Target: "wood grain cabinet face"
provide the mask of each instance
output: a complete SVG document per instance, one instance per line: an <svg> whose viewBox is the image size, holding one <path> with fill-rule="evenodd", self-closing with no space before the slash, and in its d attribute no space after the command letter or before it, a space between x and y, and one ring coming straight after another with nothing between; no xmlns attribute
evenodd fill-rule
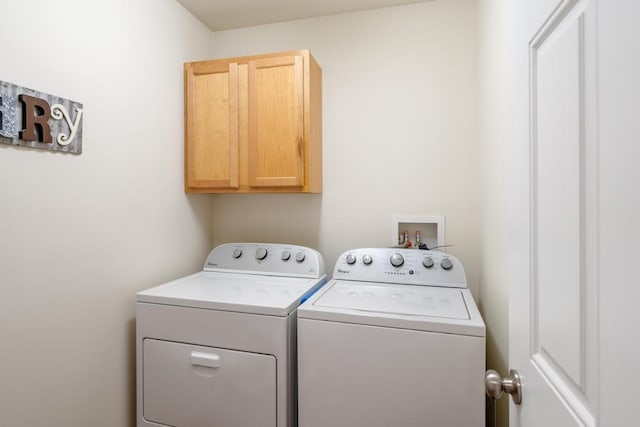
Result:
<svg viewBox="0 0 640 427"><path fill-rule="evenodd" d="M321 69L307 50L266 55L199 62L185 64L185 188L187 192L304 192L319 193L322 189L322 166Z"/></svg>
<svg viewBox="0 0 640 427"><path fill-rule="evenodd" d="M186 188L238 188L238 63L220 64L200 64L186 67L186 131L188 138L186 149Z"/></svg>

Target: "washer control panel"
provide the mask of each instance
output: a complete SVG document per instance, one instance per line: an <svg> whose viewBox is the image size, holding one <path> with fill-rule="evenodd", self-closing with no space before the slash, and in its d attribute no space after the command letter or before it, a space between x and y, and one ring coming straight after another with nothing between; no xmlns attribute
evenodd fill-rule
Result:
<svg viewBox="0 0 640 427"><path fill-rule="evenodd" d="M268 243L231 243L221 245L213 249L208 256L204 266L204 271L218 271L280 276L318 278L326 274L322 255L314 249L302 246Z"/></svg>
<svg viewBox="0 0 640 427"><path fill-rule="evenodd" d="M460 288L467 288L466 276L461 262L454 256L441 252L399 248L361 248L350 250L342 254L337 260L333 275L333 279L389 283Z"/></svg>

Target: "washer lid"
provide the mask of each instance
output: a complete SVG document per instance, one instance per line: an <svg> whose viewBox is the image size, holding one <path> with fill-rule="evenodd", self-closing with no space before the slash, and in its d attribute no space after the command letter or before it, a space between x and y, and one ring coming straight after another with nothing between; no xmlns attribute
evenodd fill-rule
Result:
<svg viewBox="0 0 640 427"><path fill-rule="evenodd" d="M204 271L137 293L137 301L139 302L207 309L213 309L237 312L281 316L286 316L296 308L302 300L319 288L326 280L326 275L319 279L315 279L209 272Z"/></svg>
<svg viewBox="0 0 640 427"><path fill-rule="evenodd" d="M314 302L314 306L368 311L374 313L380 313L435 317L468 320L470 317L461 291L456 289L404 285L382 284L343 281L335 281L334 285Z"/></svg>
<svg viewBox="0 0 640 427"><path fill-rule="evenodd" d="M448 288L414 285L404 285L389 283L380 283L333 279L314 294L297 309L298 321L305 319L322 321L354 324L481 337L486 335L485 325L469 290L457 288Z"/></svg>

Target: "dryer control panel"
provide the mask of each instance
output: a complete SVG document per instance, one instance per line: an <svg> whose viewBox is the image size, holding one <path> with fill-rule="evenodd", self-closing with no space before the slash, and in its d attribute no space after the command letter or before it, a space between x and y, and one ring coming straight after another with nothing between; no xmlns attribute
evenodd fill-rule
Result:
<svg viewBox="0 0 640 427"><path fill-rule="evenodd" d="M203 270L207 271L230 272L291 277L319 278L325 275L325 269L323 257L317 250L302 246L268 243L231 243L218 246L211 251L205 262Z"/></svg>
<svg viewBox="0 0 640 427"><path fill-rule="evenodd" d="M456 257L437 251L430 251L396 248L361 248L347 251L338 258L334 270L333 279L416 285L461 288L467 288L466 276L462 264Z"/></svg>

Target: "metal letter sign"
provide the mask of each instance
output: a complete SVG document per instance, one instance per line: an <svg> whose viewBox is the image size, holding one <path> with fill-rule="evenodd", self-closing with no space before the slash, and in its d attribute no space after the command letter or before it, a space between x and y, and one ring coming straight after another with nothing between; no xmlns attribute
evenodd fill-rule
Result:
<svg viewBox="0 0 640 427"><path fill-rule="evenodd" d="M35 148L78 154L82 153L82 127L83 107L81 103L57 97L5 82L0 81L0 143Z"/></svg>

